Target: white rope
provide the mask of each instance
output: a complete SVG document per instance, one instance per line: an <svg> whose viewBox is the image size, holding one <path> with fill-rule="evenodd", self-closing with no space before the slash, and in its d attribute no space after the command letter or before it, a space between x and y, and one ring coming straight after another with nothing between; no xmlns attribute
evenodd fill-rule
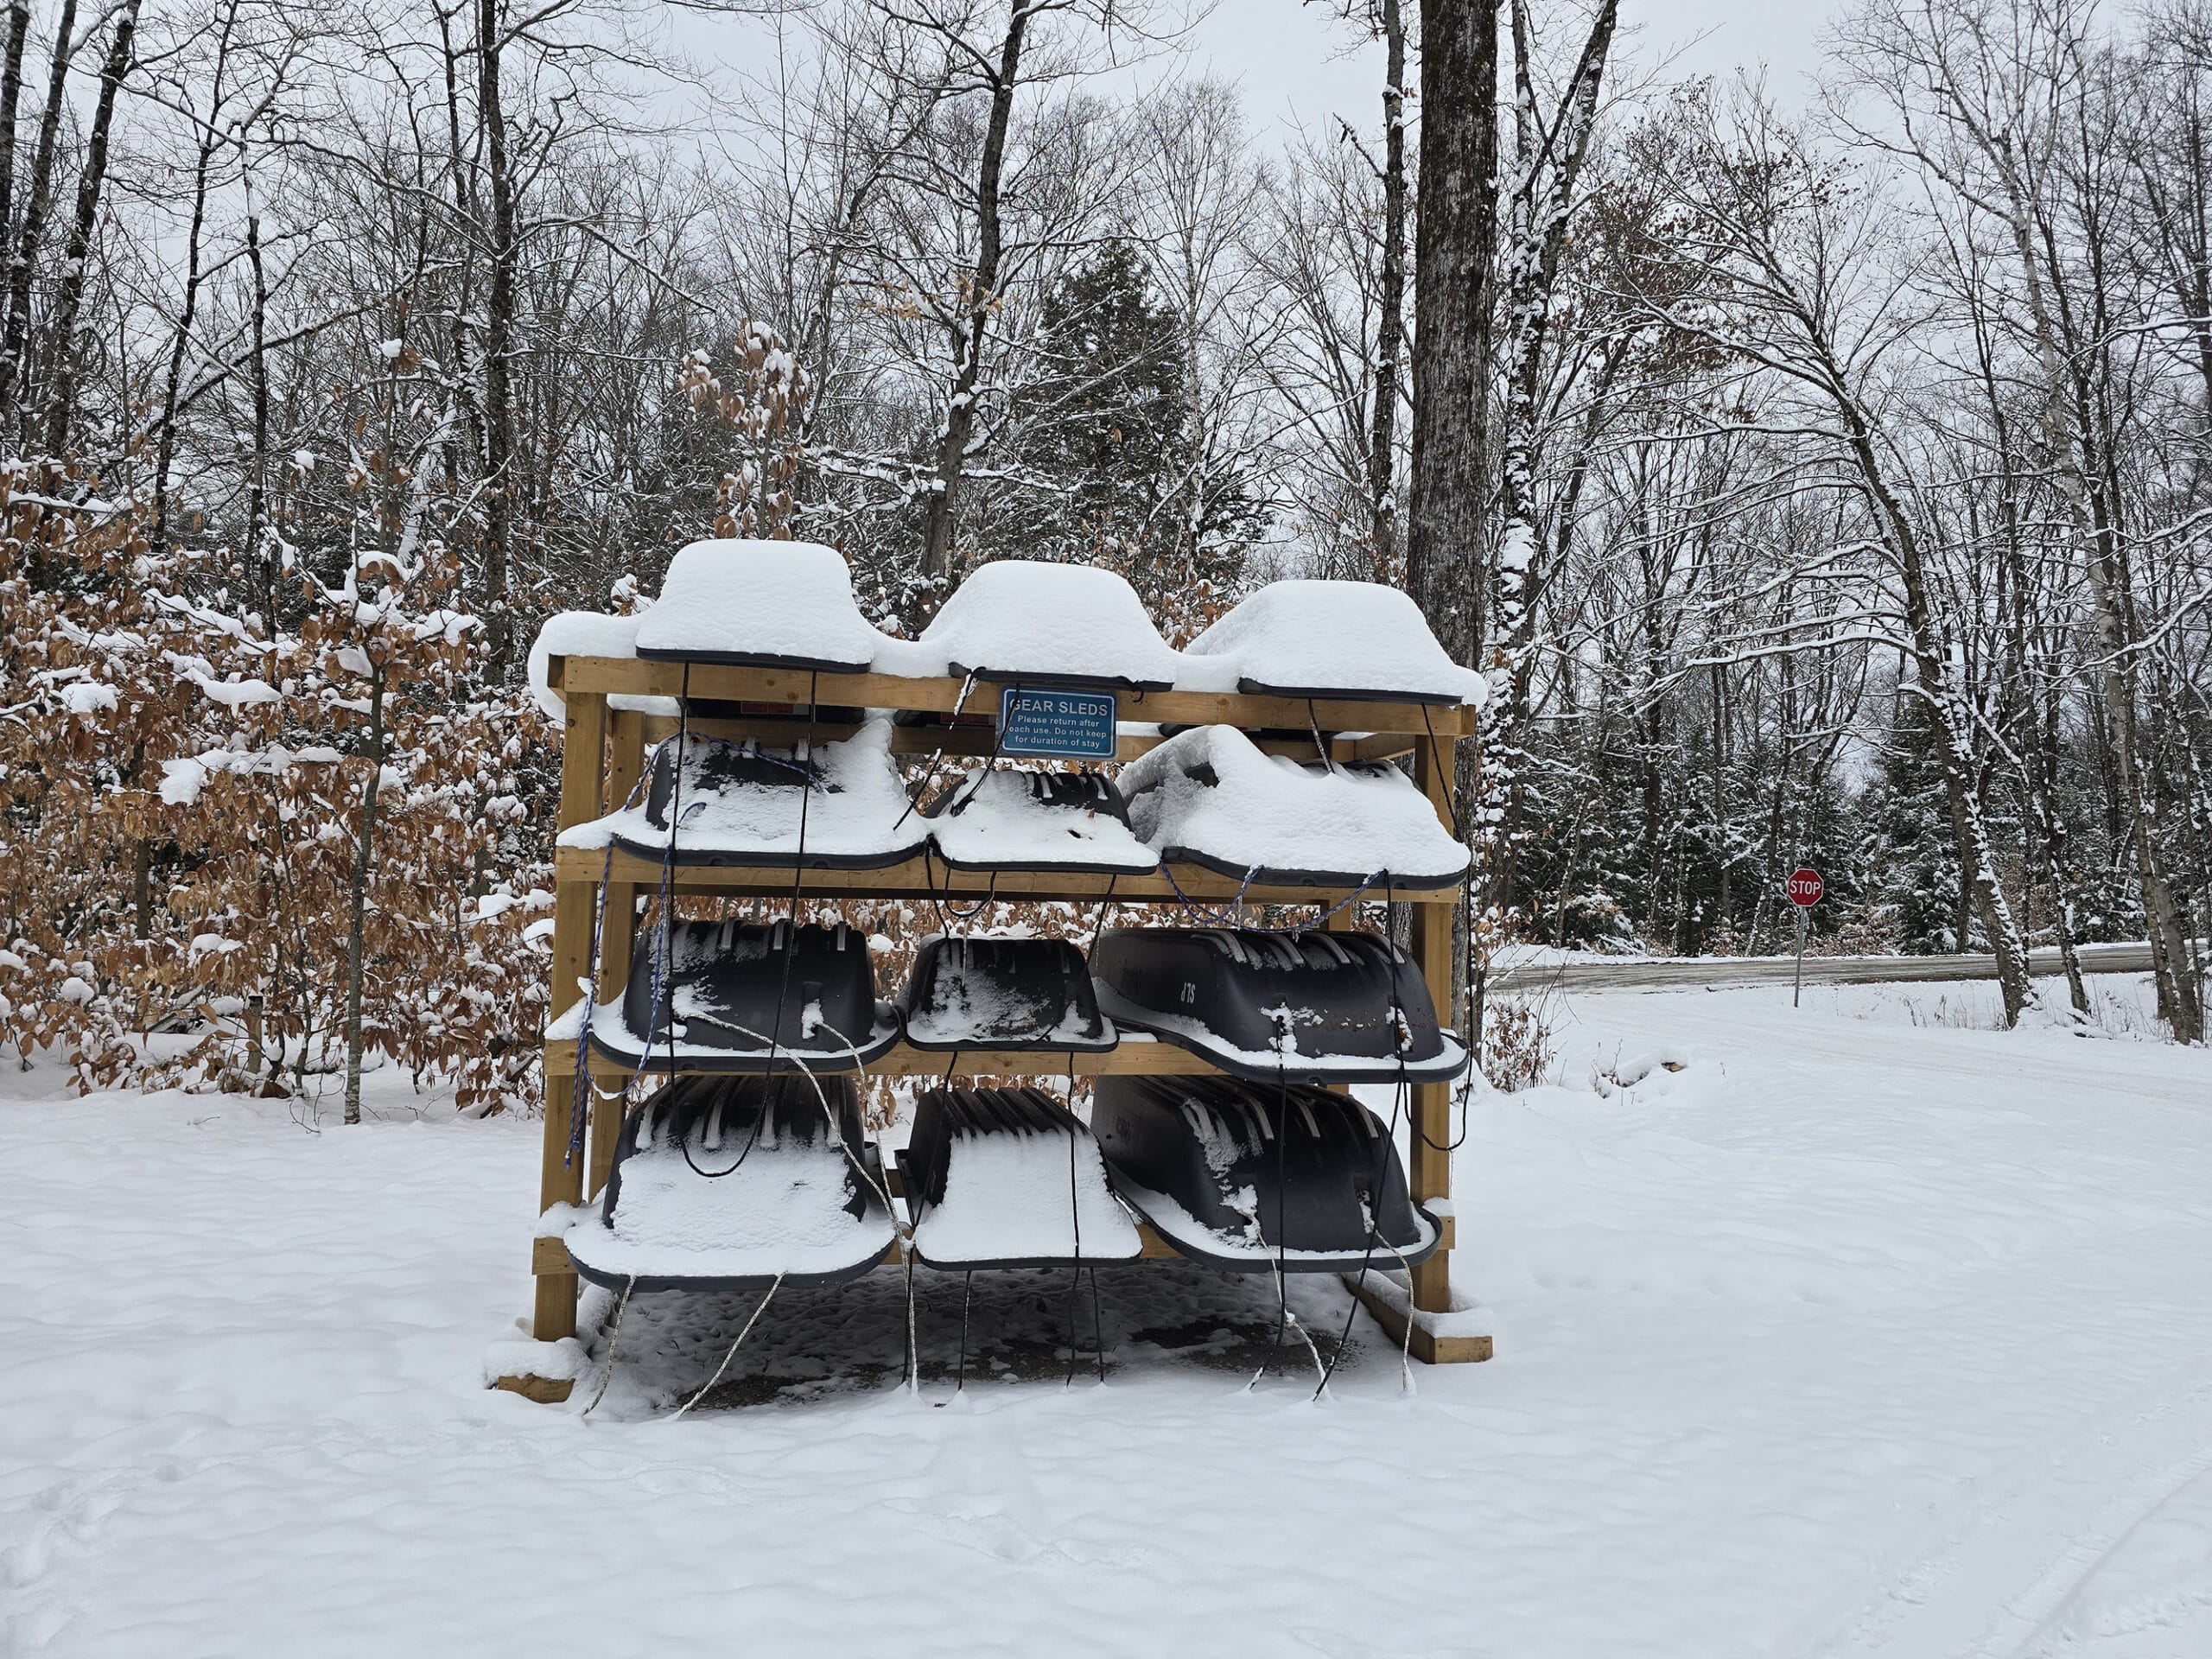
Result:
<svg viewBox="0 0 2212 1659"><path fill-rule="evenodd" d="M604 1398L613 1373L616 1350L624 1314L636 1282L636 1274L628 1276L610 1329L606 1363L597 1390L581 1414L588 1418Z"/></svg>
<svg viewBox="0 0 2212 1659"><path fill-rule="evenodd" d="M672 1422L679 1419L716 1386L744 1341L772 1299L785 1275L779 1272L760 1304L724 1355L721 1362L706 1384L672 1414L669 1421Z"/></svg>

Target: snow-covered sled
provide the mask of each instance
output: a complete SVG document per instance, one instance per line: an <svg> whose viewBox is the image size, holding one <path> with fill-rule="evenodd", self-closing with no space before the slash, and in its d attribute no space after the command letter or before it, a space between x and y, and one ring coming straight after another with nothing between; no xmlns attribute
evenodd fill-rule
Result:
<svg viewBox="0 0 2212 1659"><path fill-rule="evenodd" d="M1311 766L1263 753L1240 730L1208 725L1185 730L1124 766L1118 779L1135 833L1169 861L1195 864L1234 878L1274 886L1446 887L1460 880L1471 855L1440 823L1434 806L1402 772L1387 764Z"/></svg>
<svg viewBox="0 0 2212 1659"><path fill-rule="evenodd" d="M930 1267L955 1271L1057 1266L1134 1260L1141 1253L1142 1239L1126 1210L1115 1196L1096 1143L1088 1128L1061 1103L1034 1088L983 1090L938 1087L918 1099L910 1143L899 1155L916 1256Z"/></svg>
<svg viewBox="0 0 2212 1659"><path fill-rule="evenodd" d="M726 1291L763 1287L780 1277L787 1287L830 1284L858 1277L883 1260L896 1236L880 1168L862 1134L858 1093L849 1077L807 1077L680 1078L639 1106L622 1128L609 1180L597 1200L575 1211L563 1236L571 1262L584 1280L613 1289Z"/></svg>
<svg viewBox="0 0 2212 1659"><path fill-rule="evenodd" d="M829 547L800 542L723 539L690 543L671 562L659 599L638 622L634 648L639 658L852 673L867 672L886 639L861 615L854 599L849 570L842 556Z"/></svg>
<svg viewBox="0 0 2212 1659"><path fill-rule="evenodd" d="M975 768L926 809L926 823L938 856L951 869L1144 874L1158 868L1158 854L1134 834L1124 802L1113 782L1099 773L1003 766Z"/></svg>
<svg viewBox="0 0 2212 1659"><path fill-rule="evenodd" d="M983 565L969 574L920 636L920 646L941 654L950 672L1007 684L1163 690L1173 686L1183 658L1164 642L1130 584L1113 572L1083 565L1004 559Z"/></svg>
<svg viewBox="0 0 2212 1659"><path fill-rule="evenodd" d="M929 827L911 808L905 785L891 753L891 725L878 719L844 740L784 749L692 733L664 740L653 753L645 801L564 832L561 844L598 849L611 842L626 853L687 866L872 869L895 865L918 855L929 841Z"/></svg>
<svg viewBox="0 0 2212 1659"><path fill-rule="evenodd" d="M1453 662L1432 634L1417 604L1403 591L1378 584L1332 580L1292 580L1273 582L1249 596L1197 637L1185 650L1189 658L1223 658L1233 664L1240 691L1302 698L1456 704L1482 700L1486 687L1481 675Z"/></svg>

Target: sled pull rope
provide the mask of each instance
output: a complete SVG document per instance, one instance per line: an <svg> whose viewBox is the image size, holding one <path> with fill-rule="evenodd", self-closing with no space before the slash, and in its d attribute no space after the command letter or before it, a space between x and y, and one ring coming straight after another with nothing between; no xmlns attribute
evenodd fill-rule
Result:
<svg viewBox="0 0 2212 1659"><path fill-rule="evenodd" d="M1280 1058L1278 1061L1278 1118L1274 1135L1277 1154L1278 1234L1274 1274L1278 1292L1278 1319L1273 1347L1280 1347L1286 1328L1295 1331L1306 1343L1325 1386L1327 1379L1319 1352L1304 1323L1288 1307L1287 1292L1287 1141L1289 1125L1287 1075ZM1264 1357L1246 1388L1249 1392L1267 1373L1271 1355ZM1256 1225L1256 1206L1252 1217ZM1264 1126L1264 1113L1259 1115Z"/></svg>
<svg viewBox="0 0 2212 1659"><path fill-rule="evenodd" d="M1319 728L1314 701L1309 697L1306 701L1309 721L1309 728L1315 743L1319 757L1325 772L1334 775L1338 770Z"/></svg>
<svg viewBox="0 0 2212 1659"><path fill-rule="evenodd" d="M1306 921L1277 926L1241 923L1234 914L1257 875L1257 867L1249 868L1235 895L1230 899L1228 910L1213 910L1190 897L1180 887L1171 863L1164 860L1160 868L1184 910L1209 927L1284 935L1300 933L1324 924L1354 904L1379 880L1391 880L1389 872L1367 874L1347 896L1317 916Z"/></svg>
<svg viewBox="0 0 2212 1659"><path fill-rule="evenodd" d="M610 1328L605 1366L597 1389L580 1416L588 1418L602 1401L611 1382L623 1317L636 1284L636 1275L632 1273L627 1278Z"/></svg>
<svg viewBox="0 0 2212 1659"><path fill-rule="evenodd" d="M1380 1239L1380 1202L1390 1158L1394 1155L1395 1133L1400 1114L1408 1104L1411 1086L1405 1071L1405 1039L1402 1029L1393 1040L1398 1064L1398 1076L1394 1086L1393 1108L1389 1123L1377 1143L1375 1173L1367 1202L1368 1220L1367 1238L1353 1295L1342 1331L1313 1399L1318 1402L1326 1389L1348 1341L1360 1304L1358 1294L1370 1270L1374 1248ZM1409 1351L1410 1320L1405 1339ZM1408 1268L1408 1296L1410 1300L1410 1272Z"/></svg>
<svg viewBox="0 0 2212 1659"><path fill-rule="evenodd" d="M941 741L934 752L919 791L910 798L906 809L893 827L893 834L915 810L923 795L926 794L933 784L944 753L944 745ZM956 727L976 679L976 673L971 670L965 677L948 723L948 727ZM999 740L995 734L993 752L995 755Z"/></svg>

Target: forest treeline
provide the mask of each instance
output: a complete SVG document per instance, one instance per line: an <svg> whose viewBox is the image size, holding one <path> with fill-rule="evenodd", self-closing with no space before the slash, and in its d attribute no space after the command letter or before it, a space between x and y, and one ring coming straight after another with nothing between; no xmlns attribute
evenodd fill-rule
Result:
<svg viewBox="0 0 2212 1659"><path fill-rule="evenodd" d="M2078 943L2149 937L2172 1032L2200 1038L2212 839L2212 4L2101 9L2065 0L1859 0L1835 22L1815 92L1669 78L1629 58L1618 0L1340 0L1336 23L1381 69L1370 104L1285 139L1256 125L1234 85L1179 73L1183 15L1159 0L850 0L659 9L505 0L9 0L0 19L0 505L1 1036L66 1047L86 1081L235 1072L247 1013L296 1081L346 1052L457 1077L472 1106L526 1097L541 1010L555 731L529 693L524 658L544 615L649 599L673 550L703 534L797 535L840 547L879 626L911 632L966 569L1001 556L1086 560L1122 571L1179 638L1260 580L1313 574L1403 584L1497 694L1462 770L1464 828L1483 854L1478 959L1498 941L1692 953L1787 949L1786 872L1821 868L1821 948L1995 950L2012 1017L2031 1001L2026 947L2056 944L2079 1008Z"/></svg>

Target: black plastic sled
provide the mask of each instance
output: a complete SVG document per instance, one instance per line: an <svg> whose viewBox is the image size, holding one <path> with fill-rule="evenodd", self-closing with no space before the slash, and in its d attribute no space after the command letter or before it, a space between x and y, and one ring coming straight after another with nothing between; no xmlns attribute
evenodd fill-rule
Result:
<svg viewBox="0 0 2212 1659"><path fill-rule="evenodd" d="M881 1262L896 1236L874 1148L863 1140L859 1095L849 1077L822 1077L819 1094L805 1077L680 1078L640 1105L622 1127L607 1187L564 1236L568 1251L580 1277L615 1291L735 1291L765 1287L780 1277L786 1287L820 1286L855 1279Z"/></svg>
<svg viewBox="0 0 2212 1659"><path fill-rule="evenodd" d="M928 842L927 827L906 808L904 785L887 753L881 757L882 776L874 776L861 754L841 761L836 770L861 785L849 789L824 761L832 745L817 743L810 754L694 734L661 742L654 751L641 811L616 815L613 842L620 850L658 862L665 857L678 866L834 869L881 869L917 857Z"/></svg>
<svg viewBox="0 0 2212 1659"><path fill-rule="evenodd" d="M678 920L671 926L664 959L658 929L641 937L633 957L618 1024L601 1013L592 1024L593 1047L625 1066L717 1072L851 1071L879 1058L898 1042L901 1029L896 1008L879 999L865 938L849 926Z"/></svg>
<svg viewBox="0 0 2212 1659"><path fill-rule="evenodd" d="M1147 1030L1204 1056L1233 1075L1256 1080L1320 1083L1452 1080L1465 1072L1469 1057L1455 1034L1440 1028L1427 987L1412 960L1380 934L1313 931L1286 934L1249 930L1111 929L1098 941L1090 964L1103 1014L1122 1027Z"/></svg>
<svg viewBox="0 0 2212 1659"><path fill-rule="evenodd" d="M964 1049L1097 1052L1115 1048L1119 1036L1113 1024L1102 1016L1082 950L1071 941L1037 938L956 938L936 936L923 942L899 1002L908 1042L916 1048L938 1052Z"/></svg>
<svg viewBox="0 0 2212 1659"><path fill-rule="evenodd" d="M1310 1086L1257 1087L1225 1079L1110 1077L1098 1079L1091 1123L1120 1193L1179 1254L1227 1272L1342 1272L1419 1263L1436 1249L1442 1230L1433 1217L1412 1203L1395 1147L1374 1114L1349 1097Z"/></svg>
<svg viewBox="0 0 2212 1659"><path fill-rule="evenodd" d="M938 855L949 868L966 871L1060 872L1116 874L1150 873L1158 868L1158 854L1138 839L1130 826L1128 809L1113 781L1098 773L995 765L970 772L925 810Z"/></svg>
<svg viewBox="0 0 2212 1659"><path fill-rule="evenodd" d="M953 1271L1065 1267L1080 1262L1133 1261L1141 1254L1142 1238L1113 1191L1096 1142L1087 1127L1059 1102L1033 1088L979 1090L940 1087L928 1090L918 1099L910 1144L897 1154L918 1261L932 1268ZM1014 1147L1018 1154L991 1160L989 1198L981 1200L974 1185L957 1199L969 1212L956 1216L944 1208L961 1161ZM1090 1177L1078 1186L1078 1172Z"/></svg>

